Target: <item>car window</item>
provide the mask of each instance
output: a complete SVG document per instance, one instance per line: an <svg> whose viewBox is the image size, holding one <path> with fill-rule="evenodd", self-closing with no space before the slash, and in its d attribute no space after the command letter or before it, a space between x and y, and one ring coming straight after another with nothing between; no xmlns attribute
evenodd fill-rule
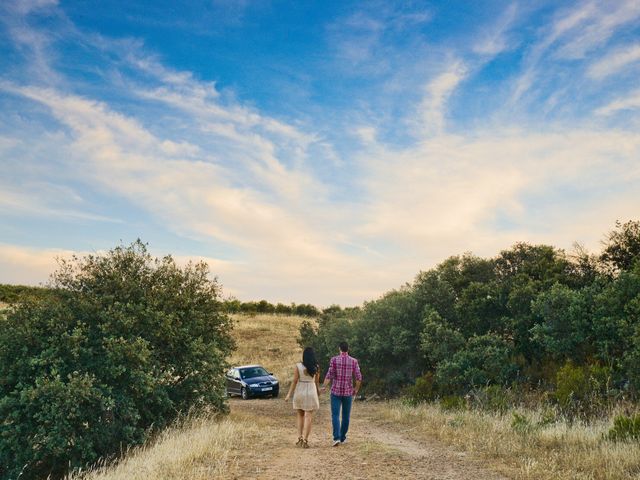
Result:
<svg viewBox="0 0 640 480"><path fill-rule="evenodd" d="M241 377L240 372L238 370L234 369L233 372L233 377L237 379L240 379Z"/></svg>
<svg viewBox="0 0 640 480"><path fill-rule="evenodd" d="M264 368L260 367L252 367L254 368L249 368L241 370L241 373L242 379L246 379L269 375L268 374L268 373Z"/></svg>

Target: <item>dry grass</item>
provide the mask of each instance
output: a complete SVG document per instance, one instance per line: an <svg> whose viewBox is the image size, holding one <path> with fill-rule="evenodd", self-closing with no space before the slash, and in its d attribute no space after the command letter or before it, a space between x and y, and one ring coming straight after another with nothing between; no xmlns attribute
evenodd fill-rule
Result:
<svg viewBox="0 0 640 480"><path fill-rule="evenodd" d="M527 417L532 428L525 432L518 432L512 427L513 413L502 415L476 411L446 412L436 405L407 406L395 401L380 408L380 414L399 424L413 427L415 431L437 438L446 443L474 453L483 458L491 460L496 468L512 478L532 480L589 480L640 479L640 443L616 443L603 439L603 434L607 432L612 423L610 418L588 423L570 423L562 419L545 427L540 412L518 412Z"/></svg>
<svg viewBox="0 0 640 480"><path fill-rule="evenodd" d="M114 466L74 475L68 480L148 480L152 479L183 480L228 479L240 473L238 460L242 447L246 445L247 437L256 437L258 433L258 426L252 423L236 419L222 419L201 417L191 420L183 426L164 431L157 440L148 446L133 450L121 462Z"/></svg>
<svg viewBox="0 0 640 480"><path fill-rule="evenodd" d="M301 360L302 350L296 342L300 325L305 318L294 316L257 315L253 316L233 315L234 329L233 335L237 344L237 349L229 360L232 365L253 364L260 364L275 375L283 385L288 385L292 379L295 364Z"/></svg>

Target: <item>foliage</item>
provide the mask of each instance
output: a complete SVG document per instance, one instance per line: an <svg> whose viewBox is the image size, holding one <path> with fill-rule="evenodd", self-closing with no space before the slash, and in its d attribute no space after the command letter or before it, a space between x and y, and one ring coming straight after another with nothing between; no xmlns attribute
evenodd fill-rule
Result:
<svg viewBox="0 0 640 480"><path fill-rule="evenodd" d="M562 361L568 359L579 362L584 361L588 353L588 348L591 343L591 331L589 321L588 308L584 297L580 291L576 291L565 285L555 284L548 290L540 293L532 305L532 311L539 319L531 329L532 337L552 358Z"/></svg>
<svg viewBox="0 0 640 480"><path fill-rule="evenodd" d="M466 399L461 396L457 395L449 395L443 396L440 400L440 406L443 410L448 411L453 411L462 410L466 409L467 405Z"/></svg>
<svg viewBox="0 0 640 480"><path fill-rule="evenodd" d="M536 430L536 425L525 415L514 412L513 411L512 416L511 428L515 431L520 434L525 435L529 434Z"/></svg>
<svg viewBox="0 0 640 480"><path fill-rule="evenodd" d="M608 234L604 249L601 255L601 261L615 270L620 271L630 271L640 258L640 221L629 221L624 224L618 221L616 224L616 229Z"/></svg>
<svg viewBox="0 0 640 480"><path fill-rule="evenodd" d="M0 302L9 304L13 304L30 299L39 298L49 298L55 296L55 292L52 288L18 285L0 284Z"/></svg>
<svg viewBox="0 0 640 480"><path fill-rule="evenodd" d="M305 344L313 344L325 355L333 354L340 339L349 341L354 355L360 359L364 375L364 388L389 395L404 392L417 401L451 395L477 394L488 387L485 404L492 404L490 392L515 387L555 389L556 401L566 409L581 414L589 414L603 407L615 396L640 394L640 264L640 222L618 223L609 236L602 255L591 254L577 244L571 255L551 246L519 243L491 258L480 258L470 254L450 257L429 270L418 273L414 281L365 304L355 315L335 306L325 309L316 325L305 325L301 334ZM496 393L494 408L501 409L501 401Z"/></svg>
<svg viewBox="0 0 640 480"><path fill-rule="evenodd" d="M640 414L634 415L619 415L615 417L613 426L612 426L607 435L608 439L615 441L634 440L640 440Z"/></svg>
<svg viewBox="0 0 640 480"><path fill-rule="evenodd" d="M469 394L470 399L474 407L487 411L498 412L505 412L513 407L516 403L516 396L514 390L510 388L506 388L501 385L490 385L482 388L472 390Z"/></svg>
<svg viewBox="0 0 640 480"><path fill-rule="evenodd" d="M144 244L138 241L129 246L120 246L103 255L91 255L62 262L52 278L56 296L48 299L31 299L20 304L8 314L0 335L0 478L14 478L22 471L21 478L61 477L69 470L118 454L128 446L142 443L152 431L168 424L182 412L201 407L224 410L223 375L226 358L234 345L229 335L231 322L221 311L218 283L210 280L206 263L191 264L181 270L170 257L153 260Z"/></svg>
<svg viewBox="0 0 640 480"><path fill-rule="evenodd" d="M509 343L495 334L485 334L487 335L470 337L464 348L455 353L452 358L441 362L436 369L436 379L441 390L448 393L464 393L475 387L494 384L501 385L507 385L514 377L517 371L517 367L510 358L511 349Z"/></svg>
<svg viewBox="0 0 640 480"><path fill-rule="evenodd" d="M572 416L581 413L593 413L604 407L608 396L610 394L611 370L606 367L594 365L577 366L568 361L558 372L556 385L555 398L563 412Z"/></svg>
<svg viewBox="0 0 640 480"><path fill-rule="evenodd" d="M434 374L430 371L425 374L417 378L414 385L408 386L405 392L405 396L409 399L411 403L416 404L422 402L431 401L436 398L436 394Z"/></svg>
<svg viewBox="0 0 640 480"><path fill-rule="evenodd" d="M320 310L311 304L298 304L292 303L289 305L278 303L275 305L265 300L244 302L232 297L223 302L223 310L229 313L241 313L250 315L263 314L297 315L307 317L316 317L320 314Z"/></svg>

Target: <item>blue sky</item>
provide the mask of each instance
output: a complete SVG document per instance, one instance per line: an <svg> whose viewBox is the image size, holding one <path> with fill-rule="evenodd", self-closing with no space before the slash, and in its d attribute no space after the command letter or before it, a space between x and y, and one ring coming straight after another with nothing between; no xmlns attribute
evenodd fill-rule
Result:
<svg viewBox="0 0 640 480"><path fill-rule="evenodd" d="M490 257L518 241L550 244L569 250L576 241L595 252L615 221L640 218L640 5L637 1L521 2L330 2L219 0L183 2L88 2L29 0L3 2L0 8L0 250L0 282L39 284L56 268L55 257L101 251L142 238L156 255L172 254L180 261L205 260L223 285L224 293L246 300L355 305L401 285L451 255L469 252Z"/></svg>

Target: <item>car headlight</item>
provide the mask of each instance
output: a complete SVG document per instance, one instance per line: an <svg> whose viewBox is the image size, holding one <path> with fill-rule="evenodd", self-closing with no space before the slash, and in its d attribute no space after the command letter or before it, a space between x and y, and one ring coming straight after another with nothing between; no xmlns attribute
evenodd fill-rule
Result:
<svg viewBox="0 0 640 480"><path fill-rule="evenodd" d="M278 381L277 380L273 380L275 381L272 381L273 386L274 385L278 385Z"/></svg>

